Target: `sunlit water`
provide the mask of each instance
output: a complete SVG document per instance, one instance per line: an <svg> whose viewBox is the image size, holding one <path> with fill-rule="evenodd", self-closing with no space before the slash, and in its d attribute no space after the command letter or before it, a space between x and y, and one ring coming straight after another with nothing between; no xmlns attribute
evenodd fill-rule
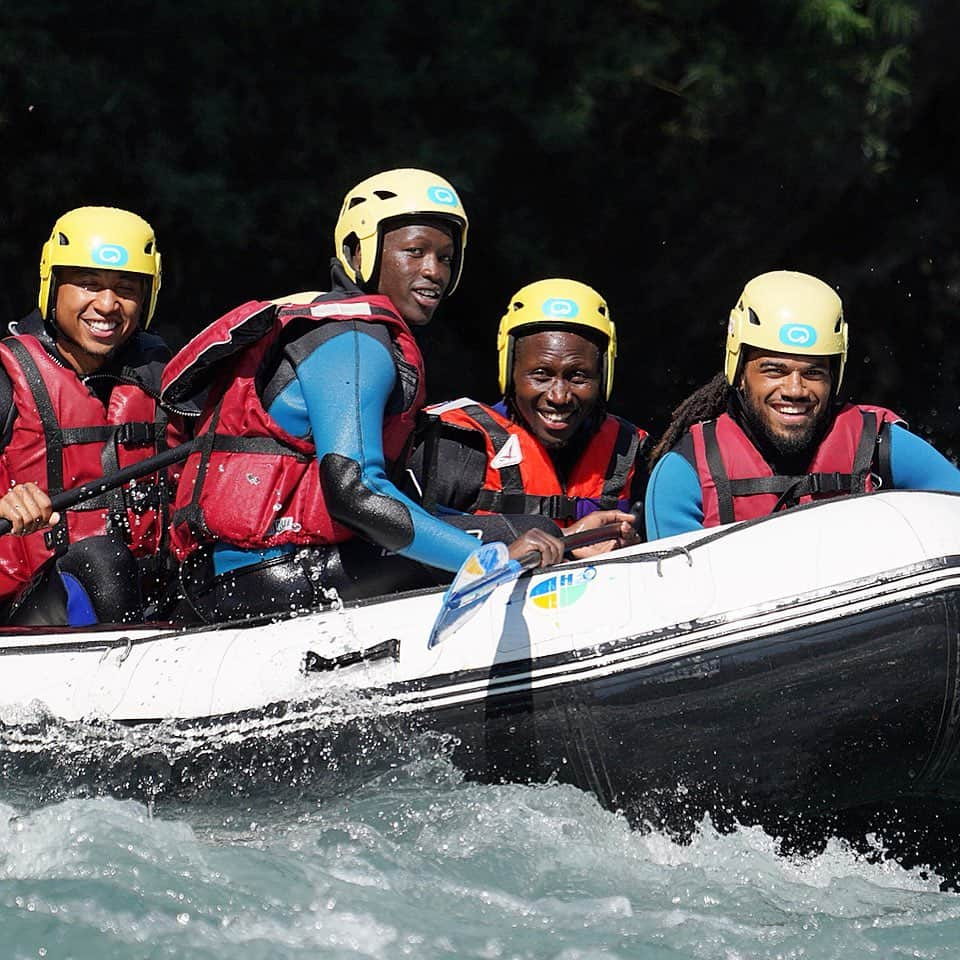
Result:
<svg viewBox="0 0 960 960"><path fill-rule="evenodd" d="M10 783L0 794L0 953L3 960L34 958L230 958L234 960L330 957L505 958L793 958L960 957L960 896L941 891L937 876L888 861L870 863L836 840L814 858L792 859L779 855L776 841L757 827L720 835L707 820L689 843L676 843L663 833L633 831L622 817L600 808L590 795L565 785L484 785L464 781L446 757L442 741L425 740L420 755L338 797L279 789L150 804L101 796L38 801L35 786Z"/></svg>

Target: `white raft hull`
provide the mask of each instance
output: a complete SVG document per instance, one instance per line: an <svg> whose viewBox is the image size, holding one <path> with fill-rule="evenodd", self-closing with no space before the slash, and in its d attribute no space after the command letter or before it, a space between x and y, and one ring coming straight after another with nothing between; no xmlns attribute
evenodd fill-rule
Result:
<svg viewBox="0 0 960 960"><path fill-rule="evenodd" d="M38 711L61 720L222 728L238 717L276 717L278 729L295 714L297 730L324 734L327 757L355 746L364 717L451 734L459 744L454 758L473 776L530 780L559 777L591 790L608 806L630 806L660 790L696 787L702 797L745 797L758 803L825 811L911 795L960 800L960 652L960 495L890 492L826 502L751 523L679 537L538 573L497 591L460 630L431 651L426 644L443 592L428 590L264 624L178 631L150 626L126 629L7 631L0 636L0 716L9 731Z"/></svg>
<svg viewBox="0 0 960 960"><path fill-rule="evenodd" d="M811 623L925 597L960 583L960 571L938 563L960 555L960 496L897 492L818 505L716 534L677 537L614 553L590 563L567 563L500 589L462 629L432 651L427 643L443 590L422 591L260 625L176 630L155 626L34 631L0 630L0 712L34 701L65 721L95 717L133 723L172 719L199 719L255 710L274 703L322 699L331 686L370 690L522 660L574 655L580 672L609 674L687 658L765 635L776 636L798 621ZM309 655L331 659L395 640L399 654L334 672L306 670ZM483 688L454 681L430 693L430 703L457 703L484 696ZM601 652L613 641L644 637L650 639L627 657ZM534 671L530 681L541 686L564 681L562 667ZM422 699L412 692L387 698L398 709L415 709Z"/></svg>

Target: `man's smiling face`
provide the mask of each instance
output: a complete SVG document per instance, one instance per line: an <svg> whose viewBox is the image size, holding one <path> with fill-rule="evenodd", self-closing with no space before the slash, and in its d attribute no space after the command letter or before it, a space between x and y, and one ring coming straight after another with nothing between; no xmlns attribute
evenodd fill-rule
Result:
<svg viewBox="0 0 960 960"><path fill-rule="evenodd" d="M81 267L60 267L57 272L56 302L54 316L58 348L80 374L89 374L100 368L110 355L131 337L138 328L143 309L147 282L144 276L130 272Z"/></svg>
<svg viewBox="0 0 960 960"><path fill-rule="evenodd" d="M821 426L829 413L833 374L829 356L815 357L767 351L750 348L740 376L739 386L744 398L744 405L752 426L760 429L774 448L782 455L797 455L809 449L819 436Z"/></svg>
<svg viewBox="0 0 960 960"><path fill-rule="evenodd" d="M418 326L428 324L440 301L450 284L455 247L451 232L437 225L413 224L398 227L386 232L383 237L379 271L378 293L388 297L408 324Z"/></svg>
<svg viewBox="0 0 960 960"><path fill-rule="evenodd" d="M602 362L600 351L596 344L575 332L554 330L517 337L514 353L513 380L516 409L531 432L549 449L557 449L569 443L600 403Z"/></svg>

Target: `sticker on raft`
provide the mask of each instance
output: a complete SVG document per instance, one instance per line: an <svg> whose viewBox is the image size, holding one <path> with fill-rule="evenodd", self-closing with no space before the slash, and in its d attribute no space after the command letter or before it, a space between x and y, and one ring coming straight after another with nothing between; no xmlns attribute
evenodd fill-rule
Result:
<svg viewBox="0 0 960 960"><path fill-rule="evenodd" d="M583 569L552 576L532 587L528 595L533 604L542 609L554 609L570 607L583 597L592 581L597 577L596 567L589 566Z"/></svg>

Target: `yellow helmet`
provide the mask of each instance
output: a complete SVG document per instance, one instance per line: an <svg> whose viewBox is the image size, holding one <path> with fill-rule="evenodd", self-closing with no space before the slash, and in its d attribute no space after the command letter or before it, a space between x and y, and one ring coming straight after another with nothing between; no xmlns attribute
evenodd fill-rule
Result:
<svg viewBox="0 0 960 960"><path fill-rule="evenodd" d="M500 322L497 339L500 391L506 395L512 375L514 344L517 332L533 332L528 328L567 329L586 328L601 333L606 339L606 350L602 352L601 394L608 400L612 391L614 363L616 356L616 332L606 302L596 290L575 280L557 278L537 281L521 288L511 299Z"/></svg>
<svg viewBox="0 0 960 960"><path fill-rule="evenodd" d="M61 216L54 224L50 238L43 246L40 263L39 309L44 319L50 319L55 284L53 270L61 266L89 267L143 274L151 279L144 300L146 306L144 327L148 326L153 316L161 283L161 258L157 249L153 227L138 215L118 208L90 206L74 209Z"/></svg>
<svg viewBox="0 0 960 960"><path fill-rule="evenodd" d="M346 194L335 228L336 256L349 274L361 285L368 283L378 272L385 223L391 219L420 214L449 221L454 225L454 257L451 269L451 281L444 295L450 295L456 288L461 275L468 228L467 215L454 188L443 178L426 170L407 168L381 172L361 182ZM349 242L359 242L361 258L361 269L356 273L350 262Z"/></svg>
<svg viewBox="0 0 960 960"><path fill-rule="evenodd" d="M848 328L844 319L841 299L833 289L822 281L808 274L786 271L773 271L757 276L747 283L729 319L725 361L725 375L729 384L735 385L743 344L783 353L818 356L839 356L839 367L834 390L839 388L845 367L848 344Z"/></svg>

